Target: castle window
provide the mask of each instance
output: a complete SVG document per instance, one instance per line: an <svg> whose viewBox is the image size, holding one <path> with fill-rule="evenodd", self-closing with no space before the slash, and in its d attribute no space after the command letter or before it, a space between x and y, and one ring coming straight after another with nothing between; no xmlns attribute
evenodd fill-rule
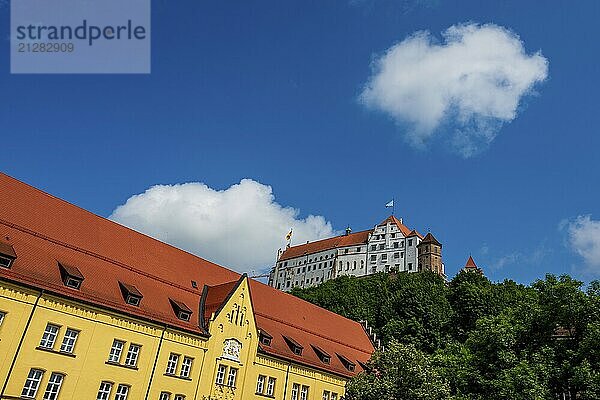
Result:
<svg viewBox="0 0 600 400"><path fill-rule="evenodd" d="M349 371L353 372L355 369L355 364L345 357L343 355L337 354L338 357L342 363L345 368Z"/></svg>
<svg viewBox="0 0 600 400"><path fill-rule="evenodd" d="M408 241L408 246L412 246L413 242L412 238L411 240L410 238Z"/></svg>
<svg viewBox="0 0 600 400"><path fill-rule="evenodd" d="M189 357L184 357L181 368L180 377L185 378L189 378L189 377L191 373L191 369L193 362L193 358Z"/></svg>
<svg viewBox="0 0 600 400"><path fill-rule="evenodd" d="M328 391L324 391L323 394L323 400L330 400L330 392Z"/></svg>
<svg viewBox="0 0 600 400"><path fill-rule="evenodd" d="M266 395L270 397L273 397L274 395L274 391L276 382L276 378L272 377L269 377L267 385Z"/></svg>
<svg viewBox="0 0 600 400"><path fill-rule="evenodd" d="M371 245L371 251L375 251L377 247L375 246L377 245Z"/></svg>
<svg viewBox="0 0 600 400"><path fill-rule="evenodd" d="M167 392L161 392L160 395L159 400L170 400L171 393Z"/></svg>
<svg viewBox="0 0 600 400"><path fill-rule="evenodd" d="M375 255L371 255L371 262L376 262L377 258L377 256Z"/></svg>
<svg viewBox="0 0 600 400"><path fill-rule="evenodd" d="M43 371L38 369L30 369L29 373L23 388L21 395L21 397L28 398L35 398L43 375Z"/></svg>
<svg viewBox="0 0 600 400"><path fill-rule="evenodd" d="M382 254L381 258L382 260L383 261L387 260L387 254L383 253L385 254Z"/></svg>
<svg viewBox="0 0 600 400"><path fill-rule="evenodd" d="M179 394L175 395L175 396L174 400L185 400L185 395Z"/></svg>
<svg viewBox="0 0 600 400"><path fill-rule="evenodd" d="M68 328L65 333L60 349L60 352L72 354L79 334L79 331L69 328Z"/></svg>
<svg viewBox="0 0 600 400"><path fill-rule="evenodd" d="M380 250L384 249L384 245L385 246L382 242L380 245L379 243L379 250Z"/></svg>
<svg viewBox="0 0 600 400"><path fill-rule="evenodd" d="M134 344L130 344L129 347L124 364L127 366L131 367L135 367L137 364L138 359L141 347L140 345Z"/></svg>
<svg viewBox="0 0 600 400"><path fill-rule="evenodd" d="M6 268L10 268L17 256L12 246L6 243L0 242L0 267Z"/></svg>
<svg viewBox="0 0 600 400"><path fill-rule="evenodd" d="M291 394L291 400L298 400L298 396L300 388L300 385L296 383L294 383L292 387Z"/></svg>
<svg viewBox="0 0 600 400"><path fill-rule="evenodd" d="M399 242L394 242L393 244L393 248L398 248L399 246Z"/></svg>
<svg viewBox="0 0 600 400"><path fill-rule="evenodd" d="M64 377L64 375L59 373L53 372L50 377L43 398L45 400L56 400L58 396Z"/></svg>
<svg viewBox="0 0 600 400"><path fill-rule="evenodd" d="M396 253L394 253L393 257L395 258L393 259L397 259L401 256L400 255L397 251Z"/></svg>
<svg viewBox="0 0 600 400"><path fill-rule="evenodd" d="M198 288L197 282L193 280L191 282L192 287L194 288Z"/></svg>
<svg viewBox="0 0 600 400"><path fill-rule="evenodd" d="M129 390L129 386L124 384L119 384L116 391L115 396L115 400L127 400Z"/></svg>
<svg viewBox="0 0 600 400"><path fill-rule="evenodd" d="M59 326L51 324L47 324L41 340L39 346L39 347L47 349L53 349L59 330Z"/></svg>
<svg viewBox="0 0 600 400"><path fill-rule="evenodd" d="M302 385L300 395L300 400L306 400L308 399L309 387L305 385Z"/></svg>
<svg viewBox="0 0 600 400"><path fill-rule="evenodd" d="M257 379L257 383L256 394L263 394L266 377L263 375L259 375Z"/></svg>
<svg viewBox="0 0 600 400"><path fill-rule="evenodd" d="M127 284L119 281L119 285L123 296L127 304L134 306L139 306L143 296L139 290L133 285Z"/></svg>
<svg viewBox="0 0 600 400"><path fill-rule="evenodd" d="M413 269L413 264L412 263L408 263L408 269L411 270Z"/></svg>
<svg viewBox="0 0 600 400"><path fill-rule="evenodd" d="M236 368L230 367L227 381L227 386L231 387L235 387L236 383L237 374L238 370Z"/></svg>
<svg viewBox="0 0 600 400"><path fill-rule="evenodd" d="M322 362L326 364L330 364L330 360L331 358L329 354L325 351L319 347L314 345L311 345L311 346L321 361Z"/></svg>
<svg viewBox="0 0 600 400"><path fill-rule="evenodd" d="M108 362L111 363L119 363L120 361L125 342L115 339L114 339L109 355Z"/></svg>
<svg viewBox="0 0 600 400"><path fill-rule="evenodd" d="M79 289L84 279L84 277L81 273L77 267L64 264L59 262L58 264L61 277L64 285L71 288L75 289Z"/></svg>
<svg viewBox="0 0 600 400"><path fill-rule="evenodd" d="M1 312L0 310L0 326L1 326L3 322L6 315L6 313L5 312Z"/></svg>
<svg viewBox="0 0 600 400"><path fill-rule="evenodd" d="M174 311L178 319L185 321L189 321L191 317L192 311L185 303L169 298L169 300Z"/></svg>
<svg viewBox="0 0 600 400"><path fill-rule="evenodd" d="M220 364L218 367L216 379L215 383L218 385L223 385L225 381L225 375L227 370L227 366Z"/></svg>
<svg viewBox="0 0 600 400"><path fill-rule="evenodd" d="M169 356L165 373L167 375L175 375L180 355L173 353L172 352Z"/></svg>
<svg viewBox="0 0 600 400"><path fill-rule="evenodd" d="M297 355L302 355L303 347L297 342L293 339L289 337L285 336L283 336L286 342L286 343L292 352Z"/></svg>
<svg viewBox="0 0 600 400"><path fill-rule="evenodd" d="M104 381L102 382L101 382L97 396L97 400L108 400L110 396L112 389L113 384L110 382Z"/></svg>

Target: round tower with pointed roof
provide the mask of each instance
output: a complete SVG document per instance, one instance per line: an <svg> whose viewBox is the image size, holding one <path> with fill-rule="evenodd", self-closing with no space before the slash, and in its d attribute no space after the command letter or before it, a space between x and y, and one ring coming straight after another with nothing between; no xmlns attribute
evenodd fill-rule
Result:
<svg viewBox="0 0 600 400"><path fill-rule="evenodd" d="M418 271L432 271L445 277L445 270L442 258L442 244L429 232L423 239L418 246Z"/></svg>

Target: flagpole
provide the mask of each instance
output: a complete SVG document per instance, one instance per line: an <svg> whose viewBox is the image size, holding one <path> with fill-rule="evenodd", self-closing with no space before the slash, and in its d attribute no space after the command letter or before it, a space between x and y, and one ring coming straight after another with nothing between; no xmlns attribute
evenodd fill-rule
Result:
<svg viewBox="0 0 600 400"><path fill-rule="evenodd" d="M393 197L392 202L392 215L395 215L395 200Z"/></svg>

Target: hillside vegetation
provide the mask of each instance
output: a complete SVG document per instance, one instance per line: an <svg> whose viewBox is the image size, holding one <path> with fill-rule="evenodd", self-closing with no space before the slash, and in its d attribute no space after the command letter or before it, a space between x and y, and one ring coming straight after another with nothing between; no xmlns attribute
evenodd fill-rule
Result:
<svg viewBox="0 0 600 400"><path fill-rule="evenodd" d="M364 278L344 277L329 281L317 287L291 291L297 296L354 320L367 321L381 339L385 351L378 351L368 365L368 371L359 375L349 383L346 398L350 400L389 400L452 399L456 400L533 399L567 399L600 400L600 282L593 282L584 289L582 283L569 277L549 275L527 287L508 280L501 283L492 283L485 277L475 273L461 272L447 283L437 275L429 273L400 274L396 276L379 274Z"/></svg>

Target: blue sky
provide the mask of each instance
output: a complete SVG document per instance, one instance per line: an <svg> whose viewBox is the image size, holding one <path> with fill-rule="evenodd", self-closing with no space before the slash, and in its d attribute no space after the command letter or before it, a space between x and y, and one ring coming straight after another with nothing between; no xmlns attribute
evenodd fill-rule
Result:
<svg viewBox="0 0 600 400"><path fill-rule="evenodd" d="M571 273L587 281L599 275L600 214L597 118L599 76L596 23L600 13L600 3L595 1L563 2L523 2L355 0L322 2L243 2L153 1L152 6L152 73L148 75L10 75L8 40L0 43L0 129L3 147L0 169L6 173L106 217L131 196L145 192L150 186L201 182L216 190L224 190L246 178L272 187L275 205L298 209L301 222L308 215L323 216L325 224L309 231L321 236L349 225L356 230L368 228L386 217L385 203L394 197L397 213L408 225L425 233L429 228L444 245L444 261L451 277L471 253L493 281L509 278L526 283L550 273ZM443 140L434 140L417 149L405 137L415 128L359 99L373 72L372 63L395 45L418 31L429 31L440 46L445 44L441 34L450 27L470 22L504 27L519 37L527 57L539 51L547 61L547 78L533 86L533 91L520 96L516 117L502 124L492 143L466 159ZM234 222L226 234L229 247L249 231L234 226L244 217L217 220ZM460 128L452 118L435 129L436 137L447 137ZM0 8L3 37L8 37L9 9ZM174 233L171 242L186 247ZM274 229L278 233L289 230L289 224ZM264 268L264 261L256 260L256 269ZM226 203L235 215L236 203ZM192 236L188 243L204 238Z"/></svg>

